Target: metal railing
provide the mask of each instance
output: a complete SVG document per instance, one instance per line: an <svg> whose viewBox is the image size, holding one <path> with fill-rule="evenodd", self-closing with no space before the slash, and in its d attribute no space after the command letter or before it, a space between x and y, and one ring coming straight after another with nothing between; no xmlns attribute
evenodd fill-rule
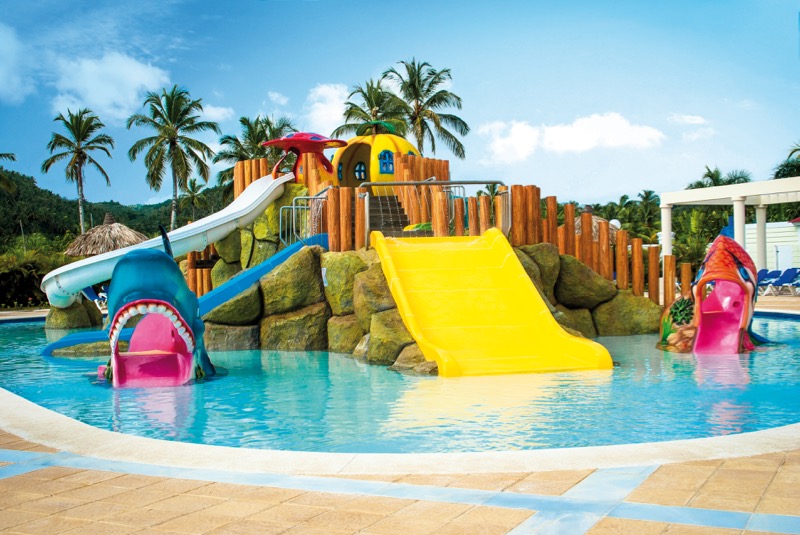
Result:
<svg viewBox="0 0 800 535"><path fill-rule="evenodd" d="M456 198L466 198L466 186L486 186L491 185L504 186L504 182L495 180L481 181L439 181L433 177L424 181L394 182L364 182L356 189L356 195L364 200L365 209L364 236L365 243L369 248L369 235L372 230L404 230L397 227L406 221L404 216L411 222L412 218L407 216L409 212L417 212L428 216L420 216L429 224L432 211L432 188L439 188L447 194L449 223L452 230L455 216L453 206ZM506 235L510 228L511 205L509 191L505 190L497 193L501 200L505 217L503 218L501 231ZM381 220L377 222L378 227L373 229L371 212L381 213ZM403 206L389 202L388 197L402 197ZM390 188L392 195L385 195ZM414 189L404 192L405 187ZM375 188L382 188L375 194Z"/></svg>
<svg viewBox="0 0 800 535"><path fill-rule="evenodd" d="M279 209L279 236L282 243L287 246L291 245L299 241L304 243L307 238L322 232L323 223L322 218L323 207L327 200L327 192L335 187L329 186L312 196L302 196L294 198L291 206L284 206Z"/></svg>

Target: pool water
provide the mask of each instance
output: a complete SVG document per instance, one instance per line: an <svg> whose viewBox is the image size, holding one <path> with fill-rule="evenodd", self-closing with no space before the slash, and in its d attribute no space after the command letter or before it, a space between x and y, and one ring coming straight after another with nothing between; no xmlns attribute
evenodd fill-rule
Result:
<svg viewBox="0 0 800 535"><path fill-rule="evenodd" d="M618 364L613 371L455 378L413 377L358 362L347 356L322 352L243 351L210 353L213 363L226 369L228 374L204 383L173 388L113 389L96 381L96 368L104 359L43 358L39 355L46 342L42 323L0 324L0 386L55 411L100 428L159 439L253 448L334 452L376 452L401 453L511 450L634 443L714 436L760 430L800 422L800 321L756 318L755 331L780 343L767 350L744 355L705 357L668 353L655 349L656 335L600 338Z"/></svg>

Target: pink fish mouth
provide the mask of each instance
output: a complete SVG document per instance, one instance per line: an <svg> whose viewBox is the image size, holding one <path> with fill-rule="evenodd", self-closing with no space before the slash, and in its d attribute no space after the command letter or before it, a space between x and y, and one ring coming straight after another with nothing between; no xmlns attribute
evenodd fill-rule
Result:
<svg viewBox="0 0 800 535"><path fill-rule="evenodd" d="M166 325L168 321L173 331L183 342L188 353L193 353L195 348L195 341L194 334L186 321L170 303L155 299L142 299L127 304L118 310L113 319L110 329L110 343L112 354L119 355L118 346L120 333L127 323L133 317L142 315L161 316L160 321Z"/></svg>

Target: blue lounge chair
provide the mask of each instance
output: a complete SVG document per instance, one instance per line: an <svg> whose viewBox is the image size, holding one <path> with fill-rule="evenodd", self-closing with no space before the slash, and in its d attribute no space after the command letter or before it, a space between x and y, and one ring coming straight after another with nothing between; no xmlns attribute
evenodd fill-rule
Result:
<svg viewBox="0 0 800 535"><path fill-rule="evenodd" d="M764 294L768 287L780 277L782 273L780 270L769 271L762 276L760 270L759 272L757 286L757 290L759 294Z"/></svg>
<svg viewBox="0 0 800 535"><path fill-rule="evenodd" d="M781 294L784 289L787 289L793 296L794 294L791 284L796 281L795 280L800 272L800 268L789 268L781 274L779 278L773 282L771 282L765 290L763 295L767 295L771 292L776 296Z"/></svg>

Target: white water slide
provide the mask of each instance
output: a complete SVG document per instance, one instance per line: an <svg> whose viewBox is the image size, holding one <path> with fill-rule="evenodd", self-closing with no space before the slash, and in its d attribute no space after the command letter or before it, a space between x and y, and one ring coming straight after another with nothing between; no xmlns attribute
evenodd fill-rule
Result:
<svg viewBox="0 0 800 535"><path fill-rule="evenodd" d="M256 180L238 197L227 207L198 221L168 233L174 255L179 256L192 251L202 251L207 245L223 239L234 230L246 227L272 203L283 194L284 184L294 180L294 175L290 173L274 180L269 175ZM51 305L60 308L66 308L74 302L83 288L109 280L118 261L127 253L136 249L154 249L163 250L162 238L158 237L146 241L139 244L98 255L61 267L47 274L42 281L41 289L45 292Z"/></svg>

